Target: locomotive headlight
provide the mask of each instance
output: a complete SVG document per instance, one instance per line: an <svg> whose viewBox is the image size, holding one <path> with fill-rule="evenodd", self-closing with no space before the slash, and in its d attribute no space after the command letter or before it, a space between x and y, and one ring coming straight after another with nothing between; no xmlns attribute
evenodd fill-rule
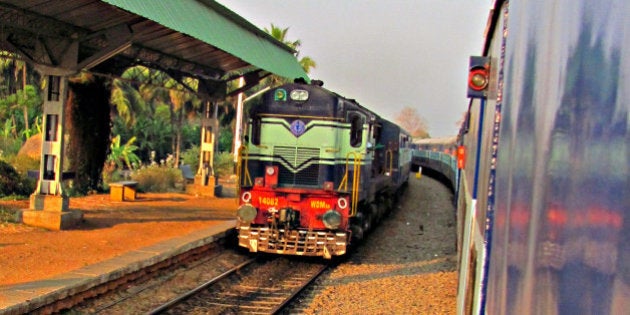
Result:
<svg viewBox="0 0 630 315"><path fill-rule="evenodd" d="M266 174L270 176L274 175L275 171L273 167L267 167L266 170Z"/></svg>
<svg viewBox="0 0 630 315"><path fill-rule="evenodd" d="M254 220L257 214L257 211L255 207L254 207L250 204L245 204L241 206L240 206L237 211L237 215L238 219L244 222L250 222Z"/></svg>
<svg viewBox="0 0 630 315"><path fill-rule="evenodd" d="M296 89L297 90L292 90L290 93L290 99L296 101L305 101L308 99L309 95L308 91L304 90Z"/></svg>
<svg viewBox="0 0 630 315"><path fill-rule="evenodd" d="M342 217L340 213L334 210L329 210L323 214L322 220L326 228L331 229L336 229L340 226Z"/></svg>

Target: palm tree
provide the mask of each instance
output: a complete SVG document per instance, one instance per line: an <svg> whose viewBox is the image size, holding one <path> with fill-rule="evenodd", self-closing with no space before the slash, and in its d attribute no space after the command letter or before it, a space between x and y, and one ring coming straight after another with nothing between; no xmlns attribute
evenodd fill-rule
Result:
<svg viewBox="0 0 630 315"><path fill-rule="evenodd" d="M264 28L264 31L268 33L277 40L283 43L296 51L296 58L298 58L298 61L306 73L309 73L311 69L316 67L316 62L311 58L307 56L300 58L299 57L299 49L301 45L301 41L299 40L291 41L287 39L287 35L289 28L281 28L271 23L270 28Z"/></svg>
<svg viewBox="0 0 630 315"><path fill-rule="evenodd" d="M183 91L182 85L173 79L169 79L165 85L168 88L171 123L175 132L175 136L173 139L173 143L174 161L175 165L179 165L180 156L182 144L182 130L185 119L196 117L196 113L202 108L202 102L196 95L186 91ZM198 82L194 79L188 78L184 78L184 83L190 87L196 89Z"/></svg>
<svg viewBox="0 0 630 315"><path fill-rule="evenodd" d="M115 106L118 115L125 123L129 128L137 121L137 117L140 116L154 113L153 104L158 95L158 89L153 86L142 83L148 81L151 75L151 70L143 66L135 66L124 71L120 79L116 79L113 83L110 102ZM133 83L129 82L133 79Z"/></svg>
<svg viewBox="0 0 630 315"><path fill-rule="evenodd" d="M182 132L186 119L194 116L201 107L201 102L193 93L186 91L182 84L170 77L164 72L141 66L136 66L128 69L121 75L122 79L114 81L112 90L111 103L115 105L117 115L121 118L128 129L135 129L139 140L143 142L148 139L153 138L153 134L146 134L145 130L138 130L138 125L163 126L156 115L158 110L163 106L169 107L166 121L170 122L170 129L173 133L171 137L171 150L175 158L175 163L178 163L182 145ZM197 81L190 78L182 78L185 84L194 90L197 86ZM148 121L141 117L154 117L154 121ZM148 147L146 143L142 143L142 148ZM159 133L163 134L164 128Z"/></svg>
<svg viewBox="0 0 630 315"><path fill-rule="evenodd" d="M309 73L312 68L316 68L316 63L313 59L308 56L305 56L301 58L300 57L299 62L300 64L307 74Z"/></svg>
<svg viewBox="0 0 630 315"><path fill-rule="evenodd" d="M0 111L0 116L4 119L11 119L15 128L13 130L12 134L16 139L21 134L29 134L34 132L31 128L31 122L38 117L41 112L41 99L39 87L42 83L41 77L24 61L16 59L13 54L5 52L0 52L0 71L3 75L0 79L0 96L1 100ZM22 121L19 120L21 115Z"/></svg>

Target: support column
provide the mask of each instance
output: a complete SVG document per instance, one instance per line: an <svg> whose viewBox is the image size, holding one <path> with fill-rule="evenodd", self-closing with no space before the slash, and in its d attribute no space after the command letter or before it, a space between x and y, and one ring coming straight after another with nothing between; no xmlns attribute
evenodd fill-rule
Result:
<svg viewBox="0 0 630 315"><path fill-rule="evenodd" d="M202 121L201 130L201 139L199 165L194 181L194 187L187 189L197 195L213 197L220 194L221 186L217 184L217 179L215 176L213 162L214 158L215 144L217 125L217 117L216 104L215 106L209 101L207 100ZM213 111L213 106L215 110Z"/></svg>
<svg viewBox="0 0 630 315"><path fill-rule="evenodd" d="M67 229L78 224L82 218L81 211L69 211L69 198L65 193L62 187L64 143L64 105L67 100L68 91L68 76L48 75L43 107L43 127L39 177L36 189L30 198L30 210L22 212L22 220L24 224L55 230Z"/></svg>
<svg viewBox="0 0 630 315"><path fill-rule="evenodd" d="M241 140L242 134L242 123L243 117L244 93L242 92L237 95L236 111L235 126L233 144L233 150L234 162L238 162L238 156L242 144ZM243 76L239 80L239 88L245 87L245 81Z"/></svg>

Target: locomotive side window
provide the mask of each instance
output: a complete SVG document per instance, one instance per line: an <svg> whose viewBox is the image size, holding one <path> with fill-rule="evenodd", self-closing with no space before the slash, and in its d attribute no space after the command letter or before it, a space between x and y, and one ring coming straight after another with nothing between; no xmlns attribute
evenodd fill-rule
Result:
<svg viewBox="0 0 630 315"><path fill-rule="evenodd" d="M360 114L356 112L351 112L348 116L348 120L351 124L350 137L350 145L353 147L359 147L362 142L363 127L364 121L364 117Z"/></svg>
<svg viewBox="0 0 630 315"><path fill-rule="evenodd" d="M261 139L261 118L259 117L254 117L252 120L252 134L251 141L253 145L260 145Z"/></svg>
<svg viewBox="0 0 630 315"><path fill-rule="evenodd" d="M376 142L380 141L381 131L381 125L377 124L375 124L374 127L373 138Z"/></svg>

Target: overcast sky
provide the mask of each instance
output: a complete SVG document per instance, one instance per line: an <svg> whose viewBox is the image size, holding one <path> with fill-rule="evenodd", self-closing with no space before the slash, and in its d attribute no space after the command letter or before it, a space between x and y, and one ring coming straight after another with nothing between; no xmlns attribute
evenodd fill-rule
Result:
<svg viewBox="0 0 630 315"><path fill-rule="evenodd" d="M466 86L469 56L482 54L483 34L492 0L273 0L217 0L222 4L260 28L269 28L271 23L282 28L289 28L287 40L301 40L300 56L310 56L318 65L309 73L310 78L323 80L325 87L346 97L352 98L386 118L393 121L404 106L413 107L428 122L429 132L432 137L441 137L455 135L458 129L457 123L467 109Z"/></svg>

